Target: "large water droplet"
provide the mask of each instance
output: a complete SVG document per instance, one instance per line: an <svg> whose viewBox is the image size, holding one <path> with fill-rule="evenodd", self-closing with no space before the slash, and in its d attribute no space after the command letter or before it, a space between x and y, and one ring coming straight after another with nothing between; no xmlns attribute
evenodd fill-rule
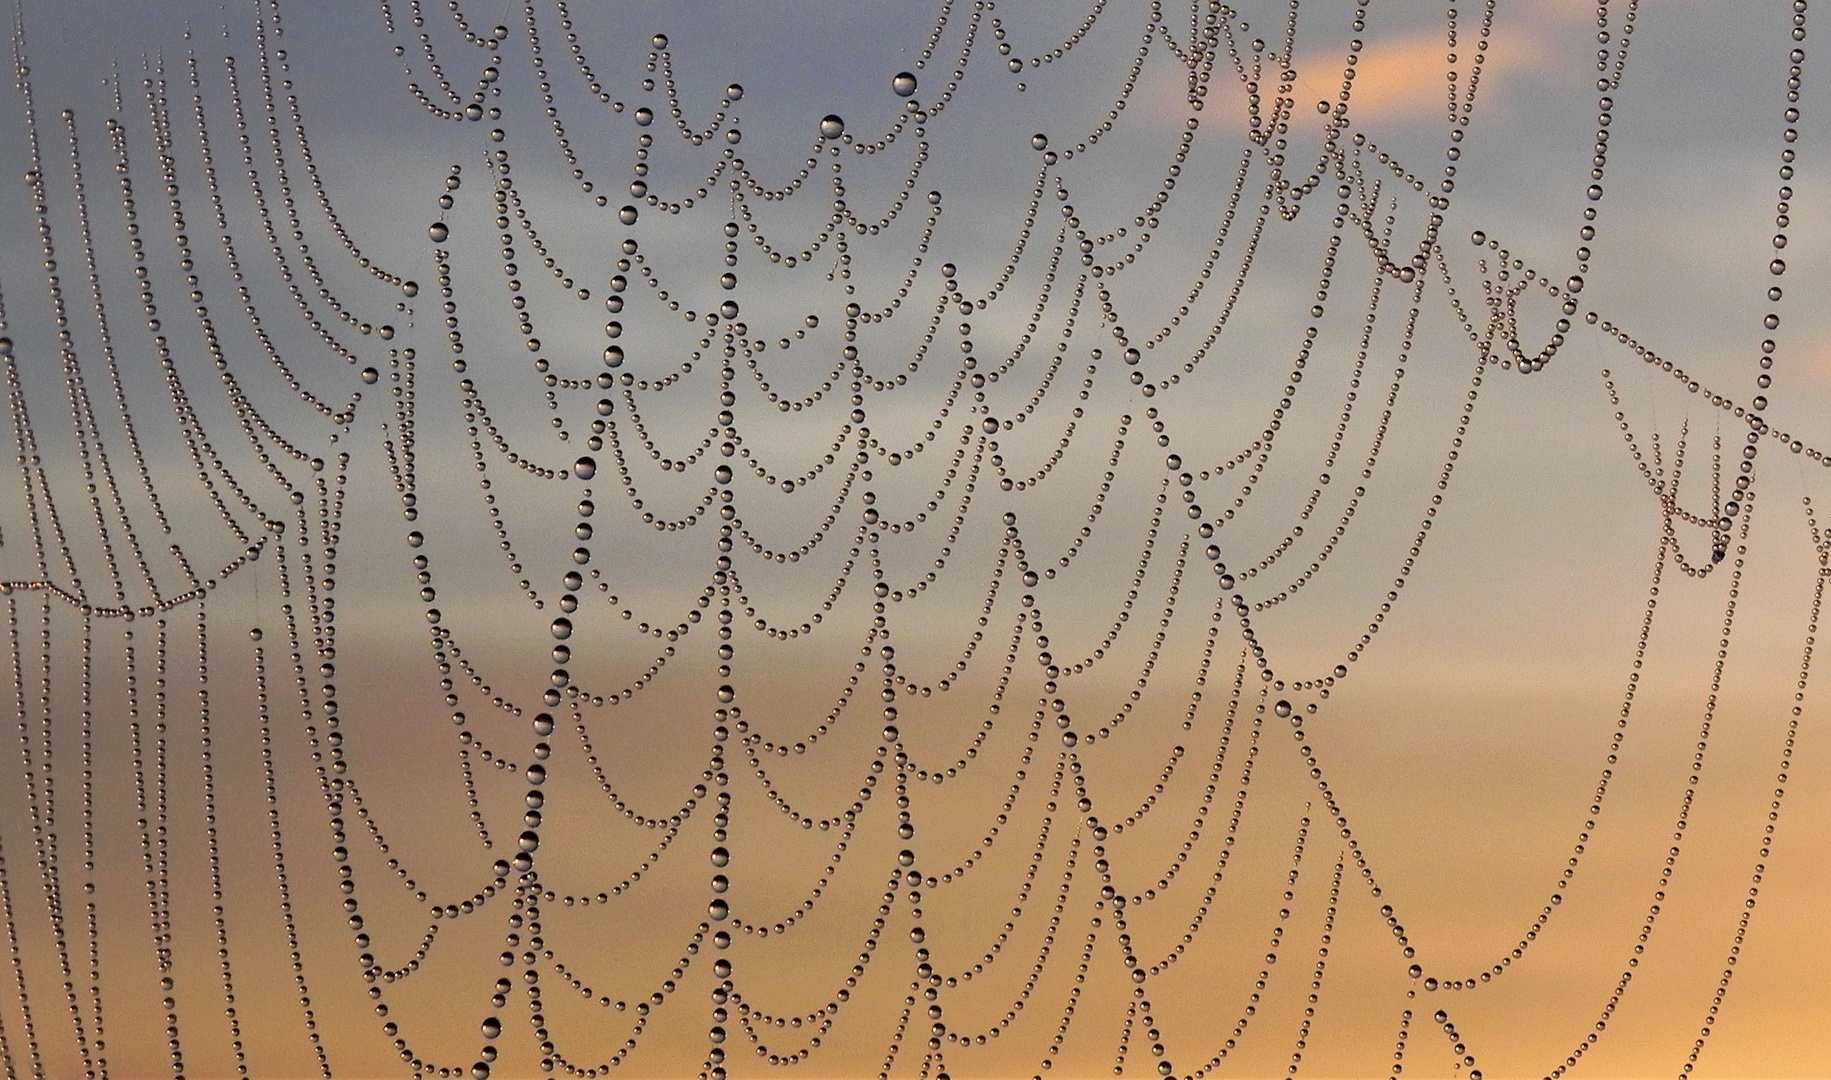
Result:
<svg viewBox="0 0 1831 1080"><path fill-rule="evenodd" d="M589 480L595 475L596 467L595 459L589 456L582 456L573 463L573 474L583 480Z"/></svg>
<svg viewBox="0 0 1831 1080"><path fill-rule="evenodd" d="M845 129L845 121L837 115L830 114L820 121L819 130L822 137L829 140L838 139L843 133Z"/></svg>
<svg viewBox="0 0 1831 1080"><path fill-rule="evenodd" d="M446 223L441 221L433 223L428 230L429 237L435 243L444 243L449 237L449 228Z"/></svg>
<svg viewBox="0 0 1831 1080"><path fill-rule="evenodd" d="M906 97L913 96L917 88L917 80L915 75L906 71L897 73L892 80L892 89L897 96Z"/></svg>

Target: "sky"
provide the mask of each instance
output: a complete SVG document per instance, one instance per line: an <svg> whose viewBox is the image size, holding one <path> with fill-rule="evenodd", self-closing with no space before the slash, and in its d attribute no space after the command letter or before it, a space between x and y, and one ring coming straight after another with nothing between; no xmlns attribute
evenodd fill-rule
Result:
<svg viewBox="0 0 1831 1080"><path fill-rule="evenodd" d="M19 753L0 762L1 1066L7 1075L874 1076L1818 1076L1830 1069L1823 692L1810 670L1826 570L1831 334L1813 40L1791 6L1505 0L1490 5L770 4L228 3L132 8L84 1L8 8L13 76L0 99L0 315L14 469L0 474L0 542Z"/></svg>

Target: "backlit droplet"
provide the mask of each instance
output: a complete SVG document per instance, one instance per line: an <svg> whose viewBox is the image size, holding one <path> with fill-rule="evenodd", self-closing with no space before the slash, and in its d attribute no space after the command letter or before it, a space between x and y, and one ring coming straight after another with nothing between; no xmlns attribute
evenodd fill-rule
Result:
<svg viewBox="0 0 1831 1080"><path fill-rule="evenodd" d="M449 226L443 222L435 222L428 228L428 235L434 243L443 243L449 238Z"/></svg>
<svg viewBox="0 0 1831 1080"><path fill-rule="evenodd" d="M915 75L906 71L895 75L892 80L892 90L898 96L907 98L913 96L917 89L917 80Z"/></svg>
<svg viewBox="0 0 1831 1080"><path fill-rule="evenodd" d="M597 466L595 459L589 456L582 456L575 461L572 470L575 476L582 480L589 480L595 476Z"/></svg>
<svg viewBox="0 0 1831 1080"><path fill-rule="evenodd" d="M744 94L744 89L742 85L737 83L732 83L726 88L725 95L726 99L731 102L735 102L741 100Z"/></svg>
<svg viewBox="0 0 1831 1080"><path fill-rule="evenodd" d="M829 140L838 139L843 133L845 129L845 124L843 119L837 115L830 114L820 121L819 130L822 137Z"/></svg>
<svg viewBox="0 0 1831 1080"><path fill-rule="evenodd" d="M1032 136L1030 142L1033 149L1041 151L1046 149L1048 145L1048 139L1046 135L1039 133Z"/></svg>

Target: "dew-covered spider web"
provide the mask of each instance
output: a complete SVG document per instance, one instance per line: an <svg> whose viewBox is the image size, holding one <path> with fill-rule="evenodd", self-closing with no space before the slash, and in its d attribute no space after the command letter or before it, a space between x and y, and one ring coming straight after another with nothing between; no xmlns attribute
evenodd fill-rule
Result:
<svg viewBox="0 0 1831 1080"><path fill-rule="evenodd" d="M7 645L0 714L0 1072L12 1077L1200 1077L1811 1076L1831 1071L1824 694L1810 679L1831 552L1831 235L1806 0L1708 4L1664 0L1313 0L723 4L468 0L10 1L0 119L1 583Z"/></svg>

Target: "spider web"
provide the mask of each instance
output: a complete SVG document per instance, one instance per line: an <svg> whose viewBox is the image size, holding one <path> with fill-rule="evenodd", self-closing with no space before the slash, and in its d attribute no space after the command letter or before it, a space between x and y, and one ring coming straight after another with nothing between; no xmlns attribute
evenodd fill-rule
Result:
<svg viewBox="0 0 1831 1080"><path fill-rule="evenodd" d="M0 1067L7 1075L727 1076L1814 1075L1831 1057L1810 1002L1823 985L1822 874L1797 820L1831 810L1812 762L1810 672L1831 545L1817 502L1827 454L1823 188L1813 169L1805 3L1725 14L1676 5L1121 4L726 7L388 1L346 10L255 0L168 10L12 5L0 228L0 353L16 467L0 501L0 552L17 746L0 787Z"/></svg>

